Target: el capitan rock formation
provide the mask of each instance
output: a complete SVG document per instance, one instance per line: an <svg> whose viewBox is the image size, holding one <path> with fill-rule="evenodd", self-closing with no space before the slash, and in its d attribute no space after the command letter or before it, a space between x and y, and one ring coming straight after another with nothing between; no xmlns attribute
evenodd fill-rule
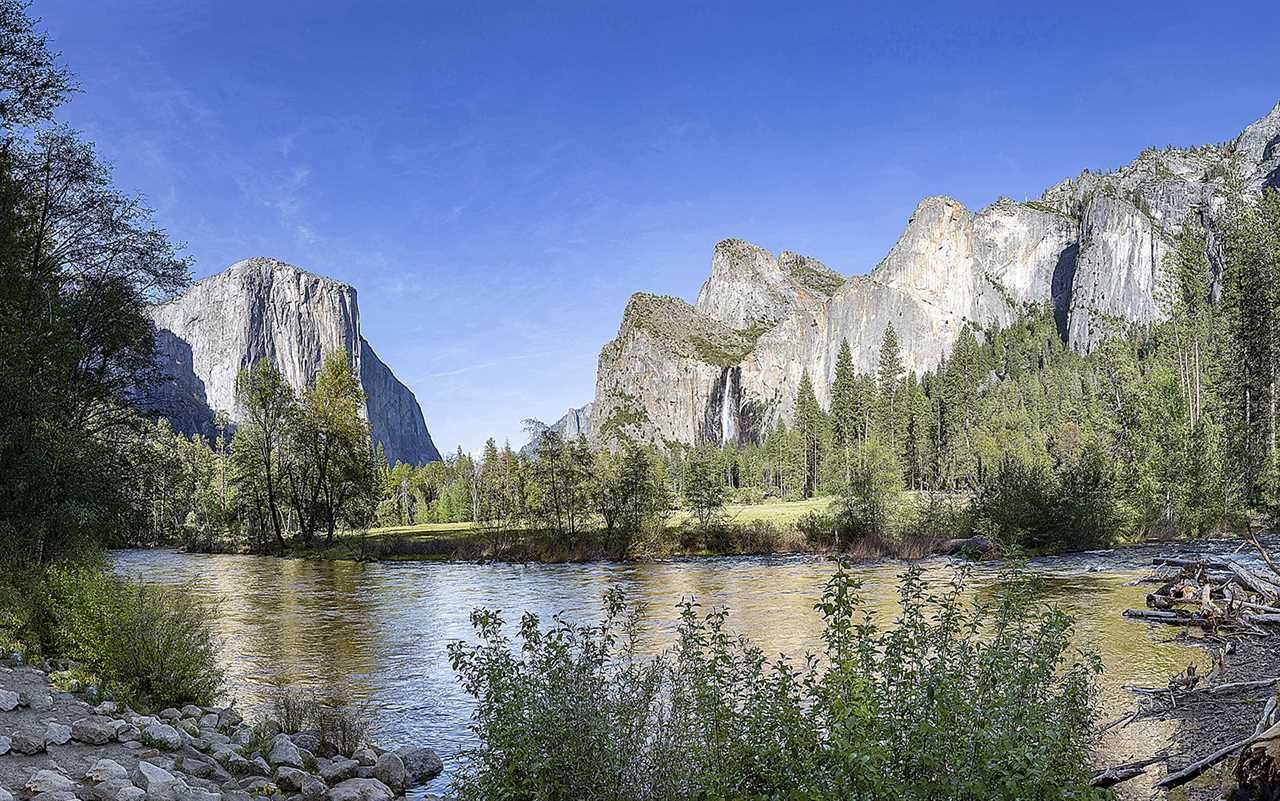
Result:
<svg viewBox="0 0 1280 801"><path fill-rule="evenodd" d="M378 357L360 332L360 318L355 288L271 258L253 258L236 263L223 272L193 284L182 296L151 309L157 329L157 344L164 378L147 403L151 409L169 418L178 431L210 433L213 410L227 410L233 422L240 419L235 398L235 381L238 373L263 357L273 364L298 393L309 384L329 351L344 351L361 381L373 438L382 445L389 460L417 464L440 459L415 396Z"/></svg>
<svg viewBox="0 0 1280 801"><path fill-rule="evenodd" d="M937 366L965 325L1006 325L1032 305L1052 304L1062 338L1079 351L1090 351L1119 324L1152 322L1162 315L1158 292L1164 261L1189 215L1195 215L1210 233L1210 264L1217 269L1213 235L1230 186L1255 194L1267 187L1280 188L1280 109L1279 105L1227 144L1144 151L1130 164L1110 174L1085 173L1047 189L1039 200L1025 203L1002 199L975 214L950 197L930 197L920 202L893 249L869 275L846 278L814 259L787 252L778 255L734 238L715 245L710 274L693 305L676 298L637 293L628 303L617 336L601 350L589 433L598 444L610 444L622 434L649 442L716 443L755 440L779 418L790 422L802 371L810 372L819 401L825 405L841 341L848 340L858 370L872 371L887 326L895 327L907 370L922 371Z"/></svg>

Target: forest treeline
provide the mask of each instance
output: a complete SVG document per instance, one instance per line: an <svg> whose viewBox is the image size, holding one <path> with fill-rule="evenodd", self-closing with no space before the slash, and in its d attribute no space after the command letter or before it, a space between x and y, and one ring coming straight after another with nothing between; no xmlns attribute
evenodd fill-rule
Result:
<svg viewBox="0 0 1280 801"><path fill-rule="evenodd" d="M568 547L591 539L618 556L669 534L672 515L703 531L721 526L723 504L830 496L830 509L809 514L798 526L815 546L844 546L866 537L980 535L1033 548L1083 547L1131 536L1200 534L1273 520L1280 503L1277 457L1277 375L1280 364L1280 194L1230 195L1208 234L1194 215L1186 220L1161 273L1161 322L1115 325L1101 347L1086 356L1069 349L1049 308L1032 308L1003 328L964 328L943 363L921 375L906 369L894 330L887 330L874 374L859 374L846 344L840 351L832 385L819 394L807 374L800 379L792 424L776 423L755 442L725 445L645 444L622 440L603 450L542 431L528 454L490 441L480 454L460 452L425 466L387 465L361 413L364 401L346 353L328 354L313 383L298 393L266 362L239 376L235 433L220 414L215 437L186 437L139 408L157 378L155 342L147 307L185 288L189 264L138 199L119 190L91 145L53 116L74 85L19 2L6 2L1 20L9 56L0 75L0 323L0 398L0 544L6 559L44 564L81 548L132 542L168 542L263 551L330 544L341 532L432 522L474 522L490 553L502 553L533 533Z"/></svg>
<svg viewBox="0 0 1280 801"><path fill-rule="evenodd" d="M368 432L358 415L360 392L342 358L332 359L295 412L281 411L280 434L271 434L267 396L289 390L265 363L241 377L242 383L276 388L239 399L248 417L233 443L186 440L159 425L151 439L162 480L147 486L154 538L237 542L257 547L311 544L317 529L331 542L335 526L354 528L454 522L477 522L492 555L502 553L532 532L555 539L563 551L593 537L612 554L626 554L638 538L652 543L678 507L702 528L715 527L722 504L831 496L830 513L809 515L798 524L814 545L846 545L865 537L891 539L921 533L940 538L976 535L1033 549L1087 548L1134 536L1199 535L1273 519L1277 510L1276 395L1280 269L1280 194L1270 190L1258 201L1233 200L1225 209L1214 244L1195 217L1188 219L1164 266L1159 292L1166 318L1150 325L1114 321L1112 334L1090 355L1068 348L1051 307L1030 307L1007 327L965 328L939 367L919 375L906 369L895 331L887 328L875 373L858 373L846 342L839 352L827 409L820 404L809 374L801 376L793 423L776 422L757 443L652 446L625 440L603 450L532 427L536 444L519 452L490 440L476 457L459 450L438 463L390 466L367 446ZM345 405L319 401L339 374L345 374ZM217 482L218 514L207 511L211 482Z"/></svg>

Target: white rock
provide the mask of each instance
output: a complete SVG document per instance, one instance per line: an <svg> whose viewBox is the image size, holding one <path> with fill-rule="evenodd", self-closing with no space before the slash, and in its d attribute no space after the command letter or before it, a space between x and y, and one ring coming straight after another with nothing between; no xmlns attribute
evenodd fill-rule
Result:
<svg viewBox="0 0 1280 801"><path fill-rule="evenodd" d="M132 777L133 783L145 791L147 801L185 801L189 788L186 782L164 769L151 763L143 761L138 763Z"/></svg>
<svg viewBox="0 0 1280 801"><path fill-rule="evenodd" d="M299 750L287 734L279 734L273 740L266 761L272 766L279 766L283 765L296 768L302 768L303 762Z"/></svg>
<svg viewBox="0 0 1280 801"><path fill-rule="evenodd" d="M64 745L71 740L72 730L69 725L51 722L46 725L45 739L47 744L52 745Z"/></svg>
<svg viewBox="0 0 1280 801"><path fill-rule="evenodd" d="M181 747L183 740L177 730L167 724L155 723L144 728L141 735L142 742L147 745L166 750L175 750Z"/></svg>
<svg viewBox="0 0 1280 801"><path fill-rule="evenodd" d="M25 790L32 795L48 792L74 792L75 784L70 778L53 770L45 769L36 772L25 785Z"/></svg>
<svg viewBox="0 0 1280 801"><path fill-rule="evenodd" d="M113 779L128 779L128 773L124 767L114 760L107 758L99 758L85 774L85 779L95 783L103 782Z"/></svg>
<svg viewBox="0 0 1280 801"><path fill-rule="evenodd" d="M389 801L394 795L391 789L377 779L367 778L353 778L342 782L329 790L328 796L331 801Z"/></svg>

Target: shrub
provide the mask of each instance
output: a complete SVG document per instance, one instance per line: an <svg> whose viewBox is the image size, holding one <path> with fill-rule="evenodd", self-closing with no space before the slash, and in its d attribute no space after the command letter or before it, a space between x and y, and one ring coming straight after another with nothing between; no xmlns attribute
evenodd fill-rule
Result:
<svg viewBox="0 0 1280 801"><path fill-rule="evenodd" d="M810 548L827 550L835 546L835 519L831 514L814 511L810 511L800 517L796 523L796 527L804 537L806 543Z"/></svg>
<svg viewBox="0 0 1280 801"><path fill-rule="evenodd" d="M340 753L350 755L368 742L371 726L371 718L369 710L366 706L351 703L344 694L334 694L325 699L318 699L312 709L312 726L319 732L321 741L334 744Z"/></svg>
<svg viewBox="0 0 1280 801"><path fill-rule="evenodd" d="M703 613L692 601L682 605L674 648L652 659L638 654L641 610L627 605L617 589L606 593L603 620L596 626L575 626L557 617L548 628L530 613L523 617L514 644L507 636L500 613L478 609L471 617L479 642L450 644L451 665L477 703L473 727L478 740L453 785L458 799L599 799L603 801L784 798L924 801L928 799L1084 799L1109 797L1088 787L1093 683L1100 668L1095 657L1070 658L1071 621L1064 613L1038 604L1035 584L1012 567L992 592L970 600L963 573L942 593L930 596L917 568L901 578L902 616L892 628L877 628L860 598L860 587L840 565L817 607L825 620L825 659L768 661L761 650L726 629L724 609Z"/></svg>
<svg viewBox="0 0 1280 801"><path fill-rule="evenodd" d="M836 528L840 539L846 543L861 537L892 538L891 524L896 515L904 493L902 469L893 450L873 437L858 445L857 464L853 467L850 483L839 492L832 506L836 519Z"/></svg>
<svg viewBox="0 0 1280 801"><path fill-rule="evenodd" d="M43 651L75 659L102 678L108 689L138 707L163 707L191 703L208 705L220 695L224 675L217 663L218 646L211 624L213 617L205 604L180 589L128 583L90 566L60 566L47 569L41 590L38 615L31 625Z"/></svg>
<svg viewBox="0 0 1280 801"><path fill-rule="evenodd" d="M1006 543L1037 550L1079 549L1104 546L1124 527L1114 475L1108 459L1097 446L1086 448L1056 474L1042 464L1026 462L1007 455L983 484L973 502L973 515L985 529Z"/></svg>
<svg viewBox="0 0 1280 801"><path fill-rule="evenodd" d="M333 745L340 753L349 755L368 742L372 724L370 711L366 705L351 703L345 691L331 687L321 690L307 690L281 685L272 695L270 704L271 716L255 725L255 738L268 745L275 734L281 731L291 734L306 730L313 730L323 742Z"/></svg>

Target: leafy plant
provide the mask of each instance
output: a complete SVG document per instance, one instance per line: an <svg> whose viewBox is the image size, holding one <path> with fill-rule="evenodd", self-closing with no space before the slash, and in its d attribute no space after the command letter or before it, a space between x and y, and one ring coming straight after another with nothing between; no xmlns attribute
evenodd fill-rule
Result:
<svg viewBox="0 0 1280 801"><path fill-rule="evenodd" d="M723 608L704 612L692 600L681 605L675 646L654 658L639 654L642 613L616 590L606 592L602 622L593 626L577 626L557 617L548 628L526 613L512 642L497 611L477 610L471 618L479 643L454 642L449 649L452 666L476 704L473 727L479 741L453 786L458 799L738 799L1046 799L1107 798L1107 793L1087 788L1094 679L1101 668L1096 656L1071 652L1071 618L1037 602L1038 588L1012 565L995 587L974 597L965 572L935 595L915 568L901 576L901 618L891 627L879 628L860 598L860 586L841 564L831 579L817 608L824 618L824 659L769 661L760 649L728 630Z"/></svg>

